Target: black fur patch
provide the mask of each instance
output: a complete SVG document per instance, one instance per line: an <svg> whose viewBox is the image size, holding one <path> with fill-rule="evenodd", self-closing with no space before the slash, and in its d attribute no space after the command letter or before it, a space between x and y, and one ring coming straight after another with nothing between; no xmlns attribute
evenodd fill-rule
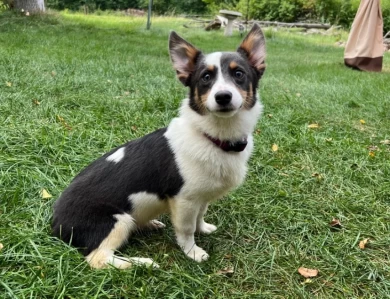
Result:
<svg viewBox="0 0 390 299"><path fill-rule="evenodd" d="M139 139L131 141L111 151L88 166L78 175L74 179L54 205L53 234L66 242L82 249L84 255L88 255L92 251L106 238L114 226L117 220L112 215L132 212L131 202L127 199L129 195L143 191L157 194L161 200L175 196L180 190L183 184L183 180L178 170L173 153L169 146L167 139L163 136L166 131L165 127ZM105 159L121 147L125 147L125 155L122 160L116 163Z"/></svg>

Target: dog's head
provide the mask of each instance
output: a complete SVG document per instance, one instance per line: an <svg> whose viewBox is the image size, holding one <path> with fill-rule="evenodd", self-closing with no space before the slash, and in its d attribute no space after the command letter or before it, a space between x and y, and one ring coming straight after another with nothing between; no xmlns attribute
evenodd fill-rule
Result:
<svg viewBox="0 0 390 299"><path fill-rule="evenodd" d="M190 89L189 98L190 107L195 111L201 115L212 114L218 117L230 117L234 115L241 109L251 109L255 104L257 100L257 91L258 83L265 70L265 38L259 26L255 24L239 47L236 52L217 52L206 55L186 41L174 32L170 33L169 44L169 48L171 59L179 80Z"/></svg>

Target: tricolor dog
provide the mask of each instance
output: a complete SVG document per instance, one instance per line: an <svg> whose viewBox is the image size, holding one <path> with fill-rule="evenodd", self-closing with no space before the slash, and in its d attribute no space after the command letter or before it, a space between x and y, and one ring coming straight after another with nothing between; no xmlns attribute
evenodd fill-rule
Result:
<svg viewBox="0 0 390 299"><path fill-rule="evenodd" d="M95 161L78 174L54 205L53 234L64 241L77 247L82 251L91 267L102 268L109 265L123 269L135 264L157 265L149 258L127 258L115 255L115 251L125 244L132 233L139 229L149 229L163 228L164 224L154 219L163 213L170 213L178 244L188 257L198 262L209 259L207 252L195 244L194 232L209 234L217 229L215 225L205 222L204 216L211 202L222 197L242 183L246 175L247 163L253 148L252 133L263 108L257 96L258 83L265 69L265 38L259 26L254 25L236 52L217 52L206 55L172 31L169 38L169 53L178 78L189 90L189 95L182 103L178 117L173 119L168 126L118 147Z"/></svg>

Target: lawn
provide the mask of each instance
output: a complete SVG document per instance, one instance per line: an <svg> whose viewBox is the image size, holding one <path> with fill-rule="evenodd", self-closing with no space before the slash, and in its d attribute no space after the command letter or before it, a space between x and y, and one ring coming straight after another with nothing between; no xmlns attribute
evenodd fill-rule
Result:
<svg viewBox="0 0 390 299"><path fill-rule="evenodd" d="M343 66L343 49L333 45L337 40L346 38L346 34L331 36L304 36L297 33L267 31L267 70L261 82L260 94L266 110L255 131L255 148L245 184L210 208L206 219L219 227L213 235L197 237L198 242L211 256L209 261L199 264L188 259L175 244L175 237L167 215L162 220L168 224L163 232L133 237L123 251L123 255L153 258L161 267L157 271L138 266L125 271L113 269L91 270L77 250L50 236L52 205L73 177L87 164L112 148L166 125L175 114L187 91L176 79L169 60L167 45L169 30L173 29L206 52L235 49L241 38L238 34L226 39L221 32L206 32L196 29L185 29L182 25L187 20L176 18L153 18L152 31L145 30L145 19L115 16L90 16L63 13L42 17L0 16L0 242L3 246L0 254L0 298L331 298L384 298L390 296L390 144L390 98L390 54L385 53L383 73L368 73L353 71ZM319 270L318 276L307 280L298 273L299 266ZM342 226L332 227L329 223L334 219L340 220ZM41 198L42 188L53 196ZM358 243L368 238L364 249Z"/></svg>

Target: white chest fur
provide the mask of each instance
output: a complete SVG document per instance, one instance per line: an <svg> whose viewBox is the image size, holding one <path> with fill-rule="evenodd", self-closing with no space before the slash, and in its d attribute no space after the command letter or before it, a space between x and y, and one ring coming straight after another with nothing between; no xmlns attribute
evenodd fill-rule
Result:
<svg viewBox="0 0 390 299"><path fill-rule="evenodd" d="M174 153L176 161L178 165L180 173L183 177L184 185L179 195L189 198L194 197L198 200L211 201L217 199L242 183L245 177L247 168L246 164L249 158L253 148L253 138L251 134L253 130L262 107L259 103L249 111L242 111L233 120L215 120L208 117L198 115L189 108L185 100L179 117L172 120L165 134ZM247 136L248 140L248 144L244 151L240 152L224 152L203 135L206 133L221 139L222 140L237 139Z"/></svg>

